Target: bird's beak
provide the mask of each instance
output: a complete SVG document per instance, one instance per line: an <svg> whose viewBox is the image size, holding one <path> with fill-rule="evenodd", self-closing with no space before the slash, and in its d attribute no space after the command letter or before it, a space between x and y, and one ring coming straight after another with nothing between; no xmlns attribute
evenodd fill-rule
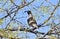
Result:
<svg viewBox="0 0 60 39"><path fill-rule="evenodd" d="M25 13L27 12L26 10Z"/></svg>
<svg viewBox="0 0 60 39"><path fill-rule="evenodd" d="M24 11L25 14L27 11Z"/></svg>

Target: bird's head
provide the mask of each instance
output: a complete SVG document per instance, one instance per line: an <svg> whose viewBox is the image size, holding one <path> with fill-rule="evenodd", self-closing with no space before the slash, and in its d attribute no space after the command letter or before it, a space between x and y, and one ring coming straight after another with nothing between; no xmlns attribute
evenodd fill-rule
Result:
<svg viewBox="0 0 60 39"><path fill-rule="evenodd" d="M31 12L30 10L24 12L27 12L28 15L32 13Z"/></svg>

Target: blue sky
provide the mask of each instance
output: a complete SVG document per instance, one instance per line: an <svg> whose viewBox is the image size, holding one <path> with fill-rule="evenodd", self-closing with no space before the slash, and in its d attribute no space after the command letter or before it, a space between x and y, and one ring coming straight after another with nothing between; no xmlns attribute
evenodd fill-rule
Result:
<svg viewBox="0 0 60 39"><path fill-rule="evenodd" d="M41 4L43 2L43 0L38 0L38 1L35 1L32 3L30 5L26 6L25 7L21 9L17 12L17 15L14 18L18 18L16 19L17 20L23 23L23 25L28 26L29 27L27 23L27 17L28 17L27 13L24 13L24 11L31 10L33 15L35 19L37 21L37 24L41 24L45 19L49 17L49 12L46 12L46 14L44 14L44 12L41 9L40 10L37 7L41 6ZM44 1L44 3L42 4L43 6L50 6L49 10L51 10L52 12L53 6L51 4L48 3L51 2L53 5L56 5L58 1L58 0L49 0L49 2ZM6 18L6 20L3 21L2 25L0 25L0 28L2 28L3 25L3 29L5 26L10 21L10 18L8 17ZM38 29L38 31L45 32L50 28L50 26L43 27ZM55 17L58 18L57 14L60 15L60 7L57 8L56 11L54 12L54 15ZM0 18L6 15L6 14L5 12L0 12ZM15 2L17 5L20 4L21 0L20 1L18 0L17 1L15 0ZM56 24L59 23L59 19L55 19L55 21L54 21ZM8 3L10 3L9 2L5 5L4 9L7 8L9 4ZM34 37L34 34L30 34L30 33L29 34L30 34L30 36L32 36L30 39ZM49 20L49 22L46 23L49 23L52 22L52 19ZM37 10L33 9L33 7L36 8ZM0 4L0 6L4 4ZM29 0L26 1L29 2ZM35 16L35 15L38 15L38 16ZM15 25L12 25L16 27ZM11 16L13 16L13 14ZM44 17L42 15L44 15ZM23 17L22 19L21 17ZM34 5L36 5L34 6ZM8 4L8 5L7 5ZM39 18L38 18L39 17ZM39 18L40 18L40 19ZM39 20L38 19L39 19ZM17 24L16 24L17 25Z"/></svg>

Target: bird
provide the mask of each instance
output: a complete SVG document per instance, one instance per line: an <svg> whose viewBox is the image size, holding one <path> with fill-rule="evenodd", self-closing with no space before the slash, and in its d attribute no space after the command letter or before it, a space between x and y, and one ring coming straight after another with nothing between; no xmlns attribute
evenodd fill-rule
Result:
<svg viewBox="0 0 60 39"><path fill-rule="evenodd" d="M34 28L38 28L37 23L33 16L31 11L29 10L27 11L26 11L28 15L27 21L28 25Z"/></svg>

